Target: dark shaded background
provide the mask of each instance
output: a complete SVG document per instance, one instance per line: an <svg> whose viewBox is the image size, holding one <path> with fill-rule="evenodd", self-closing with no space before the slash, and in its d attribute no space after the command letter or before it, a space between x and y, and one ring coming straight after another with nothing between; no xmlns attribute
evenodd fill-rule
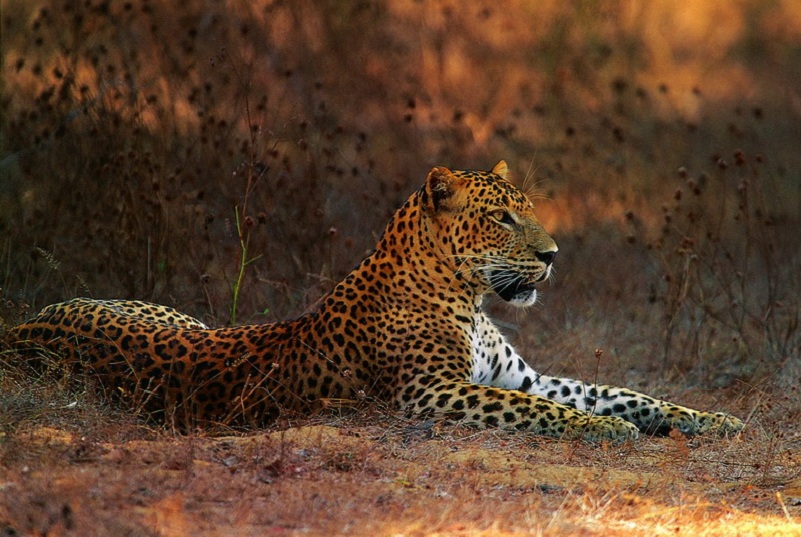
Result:
<svg viewBox="0 0 801 537"><path fill-rule="evenodd" d="M556 283L533 313L497 313L534 335L537 346L554 337L587 357L596 343L649 357L647 367L664 367L659 358L671 357L678 371L730 363L736 376L752 377L766 360L772 372L798 357L800 167L801 129L801 8L794 2L510 2L499 8L494 2L224 2L220 1L40 2L3 0L0 171L0 285L7 303L35 308L77 295L145 299L168 304L216 324L268 321L301 313L355 265L373 245L389 216L435 165L488 169L500 158L508 160L517 184L537 195L542 219L561 245ZM716 374L706 382L730 385L732 378Z"/></svg>

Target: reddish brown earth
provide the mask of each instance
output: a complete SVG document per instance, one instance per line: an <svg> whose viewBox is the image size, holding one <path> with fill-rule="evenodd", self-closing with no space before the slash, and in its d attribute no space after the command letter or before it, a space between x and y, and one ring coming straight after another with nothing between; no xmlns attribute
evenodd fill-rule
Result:
<svg viewBox="0 0 801 537"><path fill-rule="evenodd" d="M796 535L801 530L801 480L799 476L799 436L778 440L754 425L736 438L645 438L633 443L592 445L496 431L474 431L453 426L409 423L389 413L300 423L286 429L234 436L176 435L122 417L118 421L62 422L62 427L23 427L0 438L0 523L5 535L628 535Z"/></svg>

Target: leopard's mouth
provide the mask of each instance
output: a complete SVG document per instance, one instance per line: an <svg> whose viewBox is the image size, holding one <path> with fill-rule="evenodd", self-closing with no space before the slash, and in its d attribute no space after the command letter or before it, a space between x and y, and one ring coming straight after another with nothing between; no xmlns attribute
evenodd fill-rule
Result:
<svg viewBox="0 0 801 537"><path fill-rule="evenodd" d="M488 275L490 286L493 291L505 301L513 303L532 303L536 298L536 282L531 280L526 275L508 270L493 270Z"/></svg>

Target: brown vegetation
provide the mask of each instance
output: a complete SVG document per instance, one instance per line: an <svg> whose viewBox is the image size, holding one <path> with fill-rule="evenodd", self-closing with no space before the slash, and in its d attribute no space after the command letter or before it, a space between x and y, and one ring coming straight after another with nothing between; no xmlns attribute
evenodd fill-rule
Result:
<svg viewBox="0 0 801 537"><path fill-rule="evenodd" d="M747 430L735 439L646 438L632 445L593 445L406 421L379 408L342 417L328 414L280 424L266 432L201 431L183 436L125 414L56 370L38 379L21 374L11 353L0 354L0 524L4 534L448 534L790 534L801 531L801 405L798 401L801 291L797 230L801 216L800 137L801 9L792 2L613 3L494 2L169 2L161 0L73 2L2 0L0 99L0 324L9 324L40 307L75 295L138 298L168 304L214 324L270 321L302 312L364 256L389 216L435 165L484 169L504 157L520 185L537 193L541 218L560 244L556 279L537 307L521 313L490 301L489 308L536 367L547 372L625 385L698 408L729 411L748 420Z"/></svg>

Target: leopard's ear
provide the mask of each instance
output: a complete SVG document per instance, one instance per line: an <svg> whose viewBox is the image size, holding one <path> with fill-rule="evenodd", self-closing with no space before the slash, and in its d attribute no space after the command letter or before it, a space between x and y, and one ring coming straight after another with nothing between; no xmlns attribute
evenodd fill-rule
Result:
<svg viewBox="0 0 801 537"><path fill-rule="evenodd" d="M507 178L508 168L507 164L505 160L501 160L492 168L491 172L505 179Z"/></svg>
<svg viewBox="0 0 801 537"><path fill-rule="evenodd" d="M441 167L434 167L428 175L425 186L426 202L426 208L432 212L437 212L443 210L450 210L454 208L454 195L459 179L447 168Z"/></svg>

